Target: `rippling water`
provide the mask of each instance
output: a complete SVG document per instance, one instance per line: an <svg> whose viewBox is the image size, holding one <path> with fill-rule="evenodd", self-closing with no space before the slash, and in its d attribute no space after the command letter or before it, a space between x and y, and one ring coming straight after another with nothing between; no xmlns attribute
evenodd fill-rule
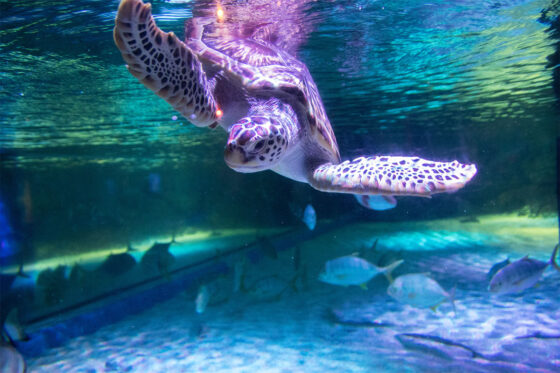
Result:
<svg viewBox="0 0 560 373"><path fill-rule="evenodd" d="M412 136L446 136L453 132L468 137L468 133L509 132L515 127L550 123L554 99L551 74L546 58L553 53L554 40L548 37L546 24L537 22L547 1L431 1L334 1L313 3L307 9L316 26L299 52L315 78L345 154L360 152L352 142L362 137L382 148L385 141L377 138L388 136L389 142L398 143L403 127L418 132ZM51 150L55 153L71 153L87 145L86 153L104 155L106 147L119 146L121 150L145 143L180 144L182 148L206 142L214 146L224 138L171 120L173 114L165 104L156 100L130 77L124 68L110 35L118 2L84 1L2 3L0 58L3 65L2 78L3 112L1 146L28 155ZM154 2L154 13L160 26L181 35L183 21L192 16L192 2ZM450 139L457 147L458 140Z"/></svg>

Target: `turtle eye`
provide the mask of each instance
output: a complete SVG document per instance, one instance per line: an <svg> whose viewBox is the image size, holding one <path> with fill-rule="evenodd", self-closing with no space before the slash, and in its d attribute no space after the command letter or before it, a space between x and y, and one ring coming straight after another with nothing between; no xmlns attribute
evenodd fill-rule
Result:
<svg viewBox="0 0 560 373"><path fill-rule="evenodd" d="M254 149L257 150L261 149L264 145L265 141L264 140L260 140L255 146Z"/></svg>

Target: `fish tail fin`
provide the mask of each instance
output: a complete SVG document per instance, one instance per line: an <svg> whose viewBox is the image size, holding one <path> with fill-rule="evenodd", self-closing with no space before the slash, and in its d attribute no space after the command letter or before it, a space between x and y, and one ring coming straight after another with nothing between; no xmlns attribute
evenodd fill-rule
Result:
<svg viewBox="0 0 560 373"><path fill-rule="evenodd" d="M397 267L405 261L401 259L402 260L398 260L385 267L381 268L384 274L387 278L390 284L391 283L393 282L392 271Z"/></svg>
<svg viewBox="0 0 560 373"><path fill-rule="evenodd" d="M560 271L560 267L556 261L556 256L557 256L560 245L560 243L556 245L551 256L550 263L556 270Z"/></svg>
<svg viewBox="0 0 560 373"><path fill-rule="evenodd" d="M449 301L451 302L453 309L454 315L456 316L455 296L456 294L456 285L450 290L449 295Z"/></svg>

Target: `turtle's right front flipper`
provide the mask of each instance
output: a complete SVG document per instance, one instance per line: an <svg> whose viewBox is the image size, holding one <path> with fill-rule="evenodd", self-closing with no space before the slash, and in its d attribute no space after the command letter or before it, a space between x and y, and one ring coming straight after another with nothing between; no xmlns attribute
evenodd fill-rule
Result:
<svg viewBox="0 0 560 373"><path fill-rule="evenodd" d="M450 162L438 162L422 159L418 157L384 156L373 156L369 157L359 157L353 160L334 165L329 163L317 167L313 172L309 182L315 188L322 191L345 193L402 196L421 196L428 197L433 194L444 192L454 192L461 188L475 176L477 170L475 164L462 164L456 161Z"/></svg>
<svg viewBox="0 0 560 373"><path fill-rule="evenodd" d="M186 118L196 126L215 126L221 116L221 112L218 108L200 61L184 43L178 39L173 32L166 33L157 27L151 13L151 4L145 4L140 0L122 0L119 7L115 22L114 35L115 42L128 66L129 72L147 87L169 103Z"/></svg>

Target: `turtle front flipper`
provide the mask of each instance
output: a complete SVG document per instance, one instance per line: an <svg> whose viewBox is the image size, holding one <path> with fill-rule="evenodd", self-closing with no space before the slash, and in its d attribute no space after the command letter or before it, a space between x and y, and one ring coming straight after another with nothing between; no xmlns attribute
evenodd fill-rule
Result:
<svg viewBox="0 0 560 373"><path fill-rule="evenodd" d="M436 162L422 159L418 157L376 156L372 157L361 157L335 165L328 163L318 167L312 172L310 183L314 188L323 191L358 194L368 194L421 196L428 197L433 194L444 192L453 192L461 188L474 177L477 171L475 164L465 165L457 161L449 162Z"/></svg>
<svg viewBox="0 0 560 373"><path fill-rule="evenodd" d="M120 4L115 22L114 35L115 42L128 66L129 72L148 88L164 99L193 124L200 127L217 125L217 121L221 116L221 112L218 108L213 96L211 88L199 60L185 44L177 38L173 32L166 33L157 27L151 13L151 4L145 4L140 0L123 0Z"/></svg>

